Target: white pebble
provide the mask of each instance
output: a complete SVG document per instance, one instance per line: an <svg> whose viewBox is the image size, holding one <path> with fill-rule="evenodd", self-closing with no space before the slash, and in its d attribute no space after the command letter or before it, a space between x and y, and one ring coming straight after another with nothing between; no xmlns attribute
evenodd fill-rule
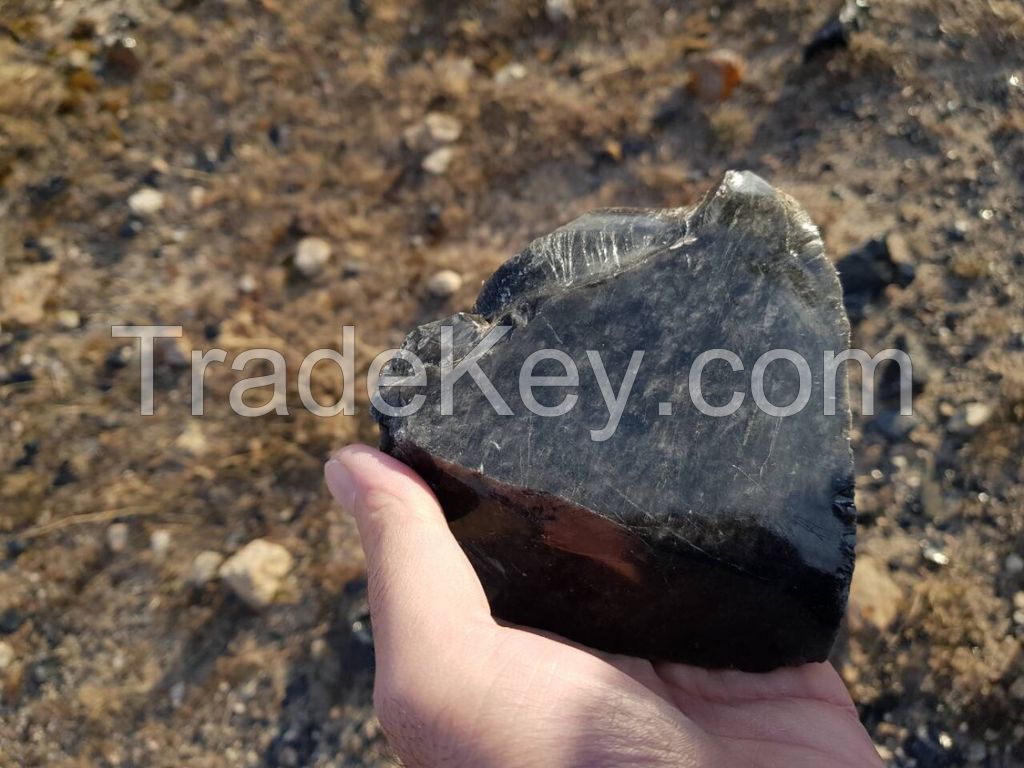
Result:
<svg viewBox="0 0 1024 768"><path fill-rule="evenodd" d="M573 20L576 16L576 10L573 0L546 0L545 9L549 20L553 23L559 23Z"/></svg>
<svg viewBox="0 0 1024 768"><path fill-rule="evenodd" d="M126 523L114 523L107 528L106 535L106 543L111 552L116 553L122 552L127 548L129 535L129 529Z"/></svg>
<svg viewBox="0 0 1024 768"><path fill-rule="evenodd" d="M1008 573L1015 574L1024 571L1024 557L1012 552L1005 560L1005 568Z"/></svg>
<svg viewBox="0 0 1024 768"><path fill-rule="evenodd" d="M454 153L451 147L442 147L430 153L423 159L422 164L423 169L430 173L437 175L443 175L447 170L454 156Z"/></svg>
<svg viewBox="0 0 1024 768"><path fill-rule="evenodd" d="M249 294L254 292L258 286L256 280L252 275L244 274L238 279L238 290L244 294Z"/></svg>
<svg viewBox="0 0 1024 768"><path fill-rule="evenodd" d="M943 566L949 565L950 561L950 557L936 547L930 546L926 546L923 550L923 557L928 561L936 565Z"/></svg>
<svg viewBox="0 0 1024 768"><path fill-rule="evenodd" d="M992 408L988 404L977 402L966 404L965 411L965 421L968 427L976 428L981 426L988 421L992 414Z"/></svg>
<svg viewBox="0 0 1024 768"><path fill-rule="evenodd" d="M76 48L70 51L68 55L68 64L72 67L78 69L88 69L90 66L90 55L88 51Z"/></svg>
<svg viewBox="0 0 1024 768"><path fill-rule="evenodd" d="M130 208L133 213L140 215L151 215L161 210L164 206L164 196L160 191L152 188L146 187L136 192L129 197L128 202Z"/></svg>
<svg viewBox="0 0 1024 768"><path fill-rule="evenodd" d="M262 608L270 604L277 593L283 579L291 569L293 560L291 554L281 545L262 539L257 539L252 541L224 562L219 569L219 575L228 587L242 600L250 606L257 609Z"/></svg>
<svg viewBox="0 0 1024 768"><path fill-rule="evenodd" d="M452 143L458 139L461 134L462 126L458 119L450 115L438 112L431 112L426 115L424 122L431 139L438 144Z"/></svg>
<svg viewBox="0 0 1024 768"><path fill-rule="evenodd" d="M162 529L157 529L152 532L150 536L150 545L155 555L162 558L168 553L171 543L171 535L169 531Z"/></svg>
<svg viewBox="0 0 1024 768"><path fill-rule="evenodd" d="M980 402L971 402L960 408L948 422L948 431L953 434L968 436L974 433L992 417L993 409L990 405Z"/></svg>
<svg viewBox="0 0 1024 768"><path fill-rule="evenodd" d="M210 550L205 550L196 555L190 567L186 580L188 584L194 587L201 588L217 577L218 571L224 560L223 556L218 552Z"/></svg>
<svg viewBox="0 0 1024 768"><path fill-rule="evenodd" d="M80 315L77 311L68 309L62 309L57 312L57 319L60 326L67 330L77 329L81 323L81 319Z"/></svg>
<svg viewBox="0 0 1024 768"><path fill-rule="evenodd" d="M296 270L306 277L312 277L320 273L330 258L331 252L330 244L321 238L313 237L306 237L299 241L294 258L294 263Z"/></svg>
<svg viewBox="0 0 1024 768"><path fill-rule="evenodd" d="M461 288L463 282L462 277L456 272L449 269L438 271L427 280L427 288L432 295L438 298L448 298Z"/></svg>
<svg viewBox="0 0 1024 768"><path fill-rule="evenodd" d="M500 68L494 75L494 80L497 85L506 85L514 81L521 80L526 77L527 71L524 65L518 62L512 62Z"/></svg>

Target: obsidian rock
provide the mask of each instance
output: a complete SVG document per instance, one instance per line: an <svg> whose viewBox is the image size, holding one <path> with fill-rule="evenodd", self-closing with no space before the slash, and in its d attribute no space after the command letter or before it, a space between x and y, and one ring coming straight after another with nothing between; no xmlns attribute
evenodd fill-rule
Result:
<svg viewBox="0 0 1024 768"><path fill-rule="evenodd" d="M497 270L481 290L474 310L415 329L402 347L425 363L425 386L407 359L395 359L384 368L375 415L382 427L382 448L418 471L437 494L452 530L476 569L497 618L554 632L594 648L642 657L756 671L826 659L845 608L854 559L855 517L845 371L839 370L832 414L828 416L823 354L848 349L849 328L836 271L825 255L817 229L796 202L751 173L730 172L698 205L689 209L594 211L536 241ZM527 407L518 383L526 357L540 349L560 350L578 369L578 381L533 392L538 405L552 408L575 394L573 409L561 415L539 415ZM791 416L764 411L753 398L752 368L763 352L790 349L806 361L811 375L802 386L796 365L777 360L764 371L763 391L771 405L785 407L805 388L808 404ZM452 364L475 362L506 406L500 414L468 373L452 383L451 415L443 415L442 338L444 326L451 328ZM707 415L690 396L688 373L699 353L714 349L730 350L744 367L737 371L721 360L708 363L700 379L705 402L722 407L738 392L744 399L731 415ZM564 362L544 360L534 375L564 376ZM628 393L616 424L606 397ZM511 328L484 352L479 344L495 327ZM627 365L644 351L630 387Z"/></svg>

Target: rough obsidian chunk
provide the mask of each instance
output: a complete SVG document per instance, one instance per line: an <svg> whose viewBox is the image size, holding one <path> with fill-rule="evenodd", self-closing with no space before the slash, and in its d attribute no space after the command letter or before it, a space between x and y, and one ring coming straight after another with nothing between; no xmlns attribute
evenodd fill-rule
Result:
<svg viewBox="0 0 1024 768"><path fill-rule="evenodd" d="M827 416L824 353L848 349L849 330L839 283L814 225L796 202L751 173L731 172L695 208L674 210L606 210L588 214L534 242L500 268L482 288L475 310L415 329L403 345L425 363L427 384L416 388L408 361L397 359L386 367L379 396L394 409L425 395L421 408L406 416L377 412L384 449L416 469L437 493L454 532L481 578L496 617L548 630L596 648L638 656L754 671L826 659L843 613L854 562L855 517L845 372L838 371L834 415ZM763 352L789 349L808 362L808 405L790 416L764 411L753 401L752 368ZM530 412L520 395L519 378L526 357L540 349L560 350L577 365L579 383L532 391L540 405L554 407L570 394L578 398L568 414L553 416ZM442 327L452 327L453 364L473 358L512 414L499 414L468 374L454 382L451 415L441 413ZM712 348L732 351L744 366L738 372L721 359L708 364L701 379L704 401L722 407L738 392L743 401L731 416L702 414L690 396L688 374L697 355ZM780 408L798 397L799 369L786 360L773 362L764 373L764 395ZM620 393L630 392L616 424L605 395ZM562 376L564 364L548 359L537 366L534 375ZM502 325L512 329L481 354L480 340ZM635 351L644 351L631 388L622 383ZM599 372L608 372L603 395Z"/></svg>

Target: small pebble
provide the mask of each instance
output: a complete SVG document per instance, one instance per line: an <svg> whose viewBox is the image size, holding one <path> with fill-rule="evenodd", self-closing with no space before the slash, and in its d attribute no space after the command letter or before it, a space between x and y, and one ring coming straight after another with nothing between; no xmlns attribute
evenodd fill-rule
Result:
<svg viewBox="0 0 1024 768"><path fill-rule="evenodd" d="M965 408L965 421L967 426L975 428L980 427L988 421L992 414L992 407L984 403L977 402L969 403Z"/></svg>
<svg viewBox="0 0 1024 768"><path fill-rule="evenodd" d="M15 659L15 654L13 649L10 644L4 641L0 641L0 672L2 672L8 668Z"/></svg>
<svg viewBox="0 0 1024 768"><path fill-rule="evenodd" d="M449 269L438 271L427 280L427 288L432 295L438 298L448 298L461 288L463 280L461 276L456 272Z"/></svg>
<svg viewBox="0 0 1024 768"><path fill-rule="evenodd" d="M330 244L322 238L314 237L306 237L299 241L295 254L294 263L296 270L305 277L313 277L320 273L329 261L331 254Z"/></svg>
<svg viewBox="0 0 1024 768"><path fill-rule="evenodd" d="M576 10L574 0L546 0L545 7L546 14L549 20L553 23L560 23L570 21L576 18Z"/></svg>
<svg viewBox="0 0 1024 768"><path fill-rule="evenodd" d="M218 552L210 550L205 550L196 555L190 567L186 580L189 585L197 588L201 588L216 578L220 567L224 560L223 556Z"/></svg>
<svg viewBox="0 0 1024 768"><path fill-rule="evenodd" d="M1008 573L1013 574L1019 573L1024 570L1024 557L1012 552L1005 560L1005 568Z"/></svg>
<svg viewBox="0 0 1024 768"><path fill-rule="evenodd" d="M162 529L157 529L152 532L150 536L150 546L156 556L161 558L167 555L170 548L171 540L171 535L169 531Z"/></svg>
<svg viewBox="0 0 1024 768"><path fill-rule="evenodd" d="M925 560L939 566L947 566L950 562L950 558L943 552L937 548L932 546L926 546L923 550L923 556Z"/></svg>
<svg viewBox="0 0 1024 768"><path fill-rule="evenodd" d="M190 420L185 429L174 442L174 446L178 449L192 456L201 456L207 453L209 446L206 436L196 419Z"/></svg>
<svg viewBox="0 0 1024 768"><path fill-rule="evenodd" d="M315 661L321 661L326 657L328 649L328 644L323 638L318 637L313 639L310 645L310 656Z"/></svg>
<svg viewBox="0 0 1024 768"><path fill-rule="evenodd" d="M226 585L242 600L251 607L257 609L265 607L270 604L277 593L283 579L291 569L293 561L291 554L281 545L262 539L257 539L252 541L224 562L219 569L219 575Z"/></svg>
<svg viewBox="0 0 1024 768"><path fill-rule="evenodd" d="M954 226L949 232L949 238L954 241L959 242L965 241L970 230L970 223L963 219L959 219L954 222Z"/></svg>
<svg viewBox="0 0 1024 768"><path fill-rule="evenodd" d="M453 158L454 153L451 147L442 147L428 154L422 161L422 168L428 172L437 175L443 175L447 170Z"/></svg>
<svg viewBox="0 0 1024 768"><path fill-rule="evenodd" d="M206 200L206 190L200 186L194 186L189 189L188 197L190 206L194 209L198 209L202 208Z"/></svg>
<svg viewBox="0 0 1024 768"><path fill-rule="evenodd" d="M718 50L696 59L689 67L690 79L689 90L703 100L711 102L726 100L743 78L745 70L745 62L739 54L729 50Z"/></svg>
<svg viewBox="0 0 1024 768"><path fill-rule="evenodd" d="M170 688L169 695L171 706L176 709L180 707L185 699L186 687L184 683L180 681L178 681Z"/></svg>
<svg viewBox="0 0 1024 768"><path fill-rule="evenodd" d="M129 529L126 523L114 523L107 528L106 535L106 543L111 552L116 553L122 552L127 548L129 535Z"/></svg>
<svg viewBox="0 0 1024 768"><path fill-rule="evenodd" d="M67 330L77 329L81 324L81 319L80 314L76 311L68 309L58 310L57 317L58 324L63 328Z"/></svg>
<svg viewBox="0 0 1024 768"><path fill-rule="evenodd" d="M257 283L254 277L248 274L243 274L238 281L238 290L244 294L249 294L254 292L257 287Z"/></svg>
<svg viewBox="0 0 1024 768"><path fill-rule="evenodd" d="M965 405L949 420L948 429L951 433L962 435L969 435L976 431L987 422L993 416L993 409L990 405L980 402L973 402Z"/></svg>
<svg viewBox="0 0 1024 768"><path fill-rule="evenodd" d="M527 71L524 65L518 62L512 62L498 69L494 75L494 80L497 85L506 85L515 81L524 79L527 75Z"/></svg>
<svg viewBox="0 0 1024 768"><path fill-rule="evenodd" d="M461 134L462 126L459 120L452 116L438 112L432 112L425 115L424 124L431 139L438 144L452 143L458 139Z"/></svg>
<svg viewBox="0 0 1024 768"><path fill-rule="evenodd" d="M146 187L140 190L131 195L128 200L128 205L132 212L138 215L151 215L161 210L164 206L164 195L158 190Z"/></svg>
<svg viewBox="0 0 1024 768"><path fill-rule="evenodd" d="M68 55L68 64L72 67L78 69L85 69L89 68L91 60L89 52L80 48L75 48L70 51Z"/></svg>

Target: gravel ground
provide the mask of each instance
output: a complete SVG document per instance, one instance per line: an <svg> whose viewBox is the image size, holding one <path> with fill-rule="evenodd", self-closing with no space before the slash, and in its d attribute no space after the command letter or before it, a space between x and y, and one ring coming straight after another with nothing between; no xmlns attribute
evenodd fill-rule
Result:
<svg viewBox="0 0 1024 768"><path fill-rule="evenodd" d="M302 408L295 382L300 358L313 348L337 345L342 323L357 326L356 376L413 325L469 306L483 278L530 239L595 206L690 204L727 168L751 169L800 199L820 224L831 256L873 266L854 323L854 344L870 351L902 347L915 362L914 417L855 416L861 553L848 625L834 658L879 749L894 766L1024 765L1024 254L1018 223L1024 206L1024 11L1018 0L895 0L864 7L833 47L804 50L835 9L789 0L724 3L494 3L274 0L100 0L89 2L0 1L0 577L0 766L324 766L389 764L390 759L369 701L372 662L358 545L351 522L332 507L321 484L321 461L340 443L377 440L360 391L356 417L317 418ZM236 416L227 405L233 383L268 370L209 367L204 418L190 419L189 349L223 348L229 360L252 345L278 349L288 365L287 415ZM192 562L204 550L230 556L261 537L286 548L291 568L272 578L274 599L255 606ZM186 337L156 345L155 415L139 416L139 344L110 336L112 324L181 324ZM342 391L336 368L318 366L312 390L325 403ZM726 97L710 81L744 60L741 83Z"/></svg>

